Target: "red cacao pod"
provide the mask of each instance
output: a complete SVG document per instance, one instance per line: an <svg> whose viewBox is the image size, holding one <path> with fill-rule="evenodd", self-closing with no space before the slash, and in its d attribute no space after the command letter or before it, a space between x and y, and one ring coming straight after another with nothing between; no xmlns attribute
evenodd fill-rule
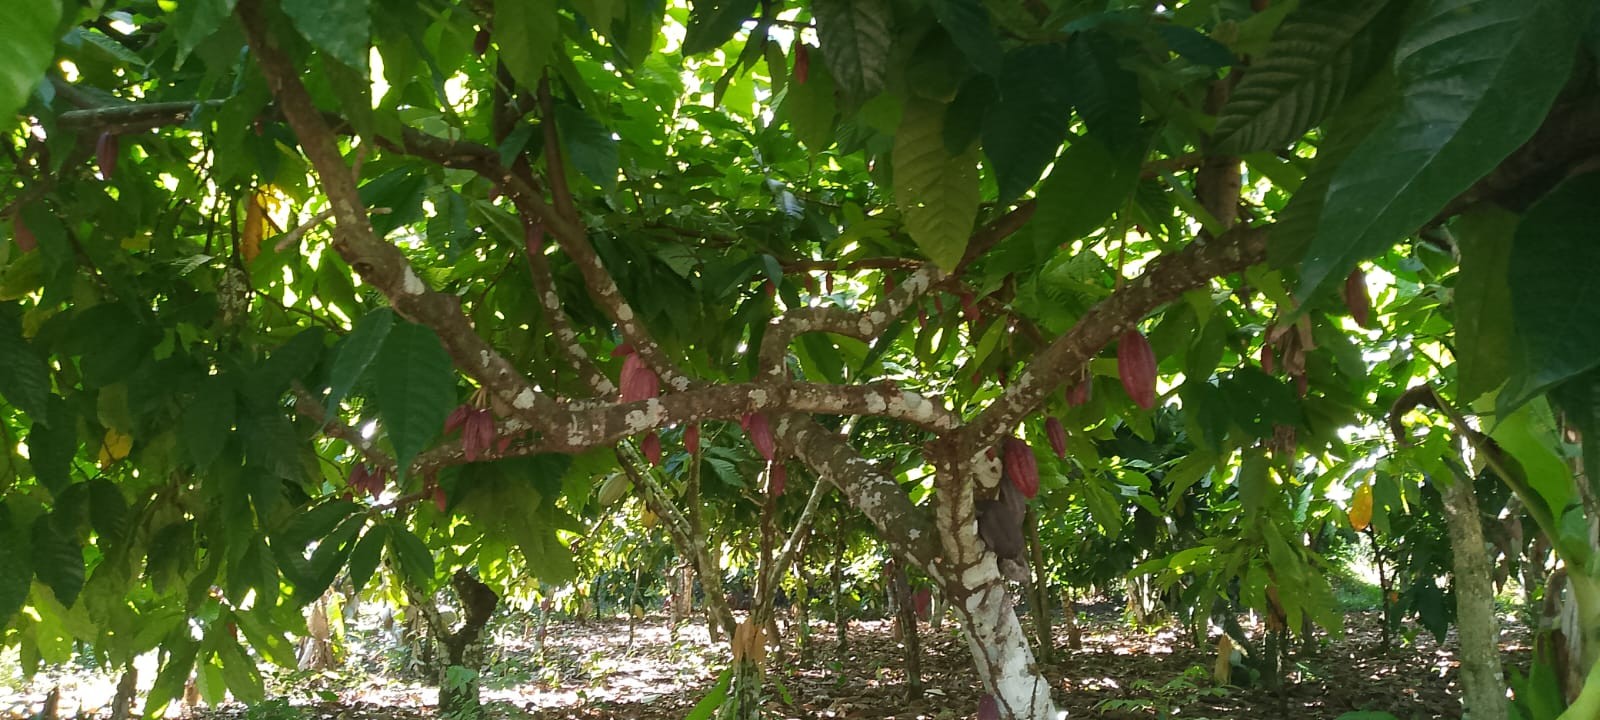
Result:
<svg viewBox="0 0 1600 720"><path fill-rule="evenodd" d="M925 621L928 620L931 614L931 601L932 599L930 590L926 588L921 588L916 591L913 596L913 604L918 618Z"/></svg>
<svg viewBox="0 0 1600 720"><path fill-rule="evenodd" d="M478 31L474 39L474 44L473 48L474 52L477 56L482 57L487 51L489 47L491 38L491 34L489 30L485 28Z"/></svg>
<svg viewBox="0 0 1600 720"><path fill-rule="evenodd" d="M96 147L96 155L97 165L102 179L109 181L115 174L119 153L119 145L118 136L109 132L104 132L99 136Z"/></svg>
<svg viewBox="0 0 1600 720"><path fill-rule="evenodd" d="M980 699L978 705L978 720L1001 720L1001 717L998 702L992 694L985 694Z"/></svg>
<svg viewBox="0 0 1600 720"><path fill-rule="evenodd" d="M1352 271L1346 279L1343 291L1344 301L1353 320L1361 327L1371 327L1371 306L1363 270L1358 267Z"/></svg>
<svg viewBox="0 0 1600 720"><path fill-rule="evenodd" d="M1137 330L1129 330L1122 335L1118 349L1119 375L1124 388L1131 399L1142 409L1149 410L1156 405L1156 361L1153 350L1144 336Z"/></svg>
<svg viewBox="0 0 1600 720"><path fill-rule="evenodd" d="M795 45L794 58L794 78L797 83L802 85L808 83L809 73L809 53L808 46L803 43Z"/></svg>
<svg viewBox="0 0 1600 720"><path fill-rule="evenodd" d="M749 416L748 432L752 442L758 452L764 459L771 460L775 457L775 442L769 422L765 415L758 413Z"/></svg>
<svg viewBox="0 0 1600 720"><path fill-rule="evenodd" d="M826 294L831 295L834 293L834 280L833 275L829 274L824 276L824 286Z"/></svg>
<svg viewBox="0 0 1600 720"><path fill-rule="evenodd" d="M1005 473L1015 487L1026 497L1031 499L1037 494L1039 486L1039 474L1036 460L1028 443L1013 436L1005 439L1003 447L1003 466Z"/></svg>
<svg viewBox="0 0 1600 720"><path fill-rule="evenodd" d="M700 424L692 424L685 430L683 440L686 451L693 456L698 456L700 449Z"/></svg>
<svg viewBox="0 0 1600 720"><path fill-rule="evenodd" d="M1276 357L1274 353L1270 341L1262 345L1259 358L1261 367L1264 373L1271 375L1276 371Z"/></svg>
<svg viewBox="0 0 1600 720"><path fill-rule="evenodd" d="M1060 460L1065 458L1067 449L1066 442L1067 438L1065 430L1060 420L1054 416L1048 416L1045 425L1046 433L1053 451Z"/></svg>
<svg viewBox="0 0 1600 720"><path fill-rule="evenodd" d="M1086 377L1079 382L1067 391L1066 398L1069 407L1077 407L1086 404L1092 397L1092 393L1093 385L1092 378Z"/></svg>
<svg viewBox="0 0 1600 720"><path fill-rule="evenodd" d="M787 472L785 464L781 462L774 462L770 464L769 475L769 492L772 497L781 497L785 490L787 478Z"/></svg>
<svg viewBox="0 0 1600 720"><path fill-rule="evenodd" d="M632 345L628 343L622 343L615 347L611 353L612 358L622 357L636 353Z"/></svg>
<svg viewBox="0 0 1600 720"><path fill-rule="evenodd" d="M37 239L25 222L19 210L13 217L13 237L19 249L24 253L33 252L37 247Z"/></svg>
<svg viewBox="0 0 1600 720"><path fill-rule="evenodd" d="M442 513L446 511L447 503L447 497L441 486L435 486L433 490L433 501L437 510Z"/></svg>
<svg viewBox="0 0 1600 720"><path fill-rule="evenodd" d="M640 449L647 459L654 465L660 466L662 455L662 448L659 434L655 432L651 432L644 437L640 443Z"/></svg>
<svg viewBox="0 0 1600 720"><path fill-rule="evenodd" d="M978 321L980 317L976 299L972 293L963 291L960 296L964 317L970 323L974 323Z"/></svg>

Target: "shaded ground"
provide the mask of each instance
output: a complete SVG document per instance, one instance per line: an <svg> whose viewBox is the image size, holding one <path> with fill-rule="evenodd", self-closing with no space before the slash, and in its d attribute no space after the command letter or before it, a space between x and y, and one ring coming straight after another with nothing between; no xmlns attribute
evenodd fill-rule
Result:
<svg viewBox="0 0 1600 720"><path fill-rule="evenodd" d="M1343 639L1324 639L1316 656L1295 660L1290 686L1280 695L1256 689L1214 688L1210 678L1214 650L1194 648L1170 631L1134 632L1114 616L1092 620L1083 627L1083 649L1063 652L1045 669L1055 686L1055 698L1074 717L1125 718L1332 719L1352 709L1385 710L1403 719L1460 717L1455 666L1448 647L1437 647L1426 633L1418 634L1412 646L1380 652L1376 621L1371 615L1352 614ZM723 650L710 644L702 627L684 628L672 643L662 616L641 620L629 647L627 620L552 624L541 664L533 655L531 639L504 633L484 681L484 696L495 716L510 718L626 718L680 720L715 682ZM800 662L793 646L796 629L786 628L787 652L772 666L769 708L777 718L961 718L974 716L978 693L966 645L950 622L940 631L923 626L925 696L919 700L906 701L899 648L886 621L852 623L849 648L842 655L834 651L832 625L813 623L813 662ZM358 642L344 672L284 675L275 679L277 699L250 709L234 705L193 712L204 716L261 720L400 718L431 715L436 692L420 683L361 674L399 665L392 653L361 653ZM42 691L0 699L0 716L36 713ZM1513 665L1526 658L1526 634L1516 628L1506 633L1505 645ZM62 716L99 714L92 705L77 706L67 682L62 689ZM58 677L32 684L46 690ZM1064 642L1064 629L1057 627L1058 644Z"/></svg>

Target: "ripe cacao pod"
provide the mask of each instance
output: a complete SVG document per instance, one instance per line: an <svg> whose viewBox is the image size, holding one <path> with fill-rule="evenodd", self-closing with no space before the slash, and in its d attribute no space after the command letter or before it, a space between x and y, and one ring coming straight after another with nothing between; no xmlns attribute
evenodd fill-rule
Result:
<svg viewBox="0 0 1600 720"><path fill-rule="evenodd" d="M491 34L489 30L485 28L478 31L474 39L474 44L473 48L474 52L477 56L482 57L487 51L489 47L491 38Z"/></svg>
<svg viewBox="0 0 1600 720"><path fill-rule="evenodd" d="M980 699L978 705L978 720L1001 720L1000 712L998 703L995 697L991 694L985 694Z"/></svg>
<svg viewBox="0 0 1600 720"><path fill-rule="evenodd" d="M700 424L692 424L685 430L683 439L685 448L688 453L693 456L698 456L700 449Z"/></svg>
<svg viewBox="0 0 1600 720"><path fill-rule="evenodd" d="M640 441L640 449L647 459L654 465L660 466L662 457L662 448L660 438L658 432L650 432Z"/></svg>
<svg viewBox="0 0 1600 720"><path fill-rule="evenodd" d="M601 486L598 492L597 501L601 507L608 507L621 499L631 484L629 479L624 473L618 472L612 474Z"/></svg>
<svg viewBox="0 0 1600 720"><path fill-rule="evenodd" d="M1064 459L1066 455L1066 432L1060 420L1054 416L1048 416L1045 423L1046 433L1053 451L1059 459Z"/></svg>
<svg viewBox="0 0 1600 720"><path fill-rule="evenodd" d="M1122 384L1129 397L1142 409L1147 410L1152 409L1156 403L1156 360L1153 350L1144 336L1137 329L1124 332L1119 343L1118 352L1119 373Z"/></svg>
<svg viewBox="0 0 1600 720"><path fill-rule="evenodd" d="M1067 391L1066 398L1069 407L1077 407L1086 404L1092 397L1093 382L1091 378L1086 376Z"/></svg>
<svg viewBox="0 0 1600 720"><path fill-rule="evenodd" d="M765 415L757 413L748 416L749 420L748 432L752 442L759 454L765 459L771 461L775 456L775 442L769 422Z"/></svg>
<svg viewBox="0 0 1600 720"><path fill-rule="evenodd" d="M802 85L808 83L809 73L809 52L808 47L805 43L800 43L795 45L794 58L794 78L797 83Z"/></svg>
<svg viewBox="0 0 1600 720"><path fill-rule="evenodd" d="M771 462L769 470L769 492L772 497L781 497L785 490L787 478L787 472L785 464L781 462Z"/></svg>
<svg viewBox="0 0 1600 720"><path fill-rule="evenodd" d="M19 249L24 253L29 253L37 248L37 239L25 222L19 210L13 217L13 237Z"/></svg>
<svg viewBox="0 0 1600 720"><path fill-rule="evenodd" d="M119 145L118 136L109 132L104 132L99 136L96 147L96 161L102 180L111 180L115 173L119 152Z"/></svg>
<svg viewBox="0 0 1600 720"><path fill-rule="evenodd" d="M1343 297L1346 307L1352 318L1358 325L1365 328L1370 327L1371 306L1363 270L1358 267L1347 276L1343 291Z"/></svg>
<svg viewBox="0 0 1600 720"><path fill-rule="evenodd" d="M1349 520L1353 529L1359 532L1364 530L1369 526L1373 513L1373 493L1372 484L1364 483L1355 491L1348 514Z"/></svg>
<svg viewBox="0 0 1600 720"><path fill-rule="evenodd" d="M1039 486L1039 474L1036 460L1028 443L1012 435L1004 440L1002 461L1004 472L1014 486L1027 498L1033 498L1037 493Z"/></svg>
<svg viewBox="0 0 1600 720"><path fill-rule="evenodd" d="M614 348L610 355L613 358L623 357L635 353L634 349L632 345L628 343L622 343Z"/></svg>

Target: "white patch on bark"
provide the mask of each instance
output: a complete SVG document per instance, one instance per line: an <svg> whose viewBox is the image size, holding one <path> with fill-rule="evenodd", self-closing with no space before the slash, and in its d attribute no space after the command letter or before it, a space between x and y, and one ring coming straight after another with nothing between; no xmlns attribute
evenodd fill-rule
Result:
<svg viewBox="0 0 1600 720"><path fill-rule="evenodd" d="M764 406L768 400L768 393L763 389L756 388L750 392L751 401L758 406Z"/></svg>
<svg viewBox="0 0 1600 720"><path fill-rule="evenodd" d="M533 407L535 400L535 394L531 389L525 388L513 399L513 407L524 410Z"/></svg>
<svg viewBox="0 0 1600 720"><path fill-rule="evenodd" d="M689 387L690 383L688 378L684 376L674 376L668 383L676 390L680 392L686 391Z"/></svg>
<svg viewBox="0 0 1600 720"><path fill-rule="evenodd" d="M546 307L553 310L560 307L560 302L559 297L556 292L550 291L544 294L543 299Z"/></svg>
<svg viewBox="0 0 1600 720"><path fill-rule="evenodd" d="M986 552L979 561L962 572L962 584L968 588L975 588L991 581L1000 579L1000 575L995 554ZM975 603L979 601L977 595L970 599Z"/></svg>
<svg viewBox="0 0 1600 720"><path fill-rule="evenodd" d="M869 413L876 414L882 413L887 409L888 404L882 397L875 395L868 395L865 400L866 407Z"/></svg>
<svg viewBox="0 0 1600 720"><path fill-rule="evenodd" d="M491 364L491 355L488 349L480 350L480 365L486 369Z"/></svg>
<svg viewBox="0 0 1600 720"><path fill-rule="evenodd" d="M633 318L633 313L630 306L624 303L619 305L617 309L617 316L620 321L625 323L631 321Z"/></svg>
<svg viewBox="0 0 1600 720"><path fill-rule="evenodd" d="M426 286L411 268L408 266L403 269L402 286L402 291L407 294L412 295L420 295L426 290Z"/></svg>
<svg viewBox="0 0 1600 720"><path fill-rule="evenodd" d="M632 410L627 413L624 418L625 426L630 434L638 433L649 427L649 420L644 410Z"/></svg>

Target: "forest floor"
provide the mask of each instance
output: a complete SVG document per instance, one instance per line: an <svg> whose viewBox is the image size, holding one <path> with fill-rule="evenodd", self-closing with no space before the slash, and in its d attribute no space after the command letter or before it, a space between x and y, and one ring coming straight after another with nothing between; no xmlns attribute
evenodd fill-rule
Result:
<svg viewBox="0 0 1600 720"><path fill-rule="evenodd" d="M1403 720L1460 717L1452 635L1442 647L1428 633L1409 628L1410 642L1398 638L1383 651L1375 613L1351 613L1342 638L1322 637L1315 655L1291 659L1290 681L1282 692L1216 686L1211 677L1215 648L1196 648L1171 629L1134 630L1113 612L1081 624L1082 649L1061 651L1045 668L1057 701L1074 718L1194 718L1220 720L1333 719L1352 710L1384 710ZM684 719L717 681L725 646L710 643L703 626L683 627L673 643L664 616L649 616L631 628L628 619L551 623L541 661L530 637L503 625L484 677L483 696L493 717L520 720L626 718L644 720ZM888 621L851 622L846 652L836 651L832 624L812 622L812 660L800 660L793 645L797 628L785 626L786 652L770 654L769 710L774 718L972 718L979 694L966 645L951 622L938 629L922 625L924 694L920 699L907 700L901 648ZM436 692L423 684L394 677L405 659L392 649L364 651L354 633L353 651L341 670L273 676L274 699L253 707L186 708L182 713L205 720L369 720L431 716ZM62 718L95 716L93 704L74 702L70 684L40 675L27 693L8 696L0 686L0 717L31 715L49 681L62 685ZM1509 621L1502 640L1509 664L1525 667L1529 651L1527 632ZM1064 646L1066 630L1058 621L1055 639Z"/></svg>

